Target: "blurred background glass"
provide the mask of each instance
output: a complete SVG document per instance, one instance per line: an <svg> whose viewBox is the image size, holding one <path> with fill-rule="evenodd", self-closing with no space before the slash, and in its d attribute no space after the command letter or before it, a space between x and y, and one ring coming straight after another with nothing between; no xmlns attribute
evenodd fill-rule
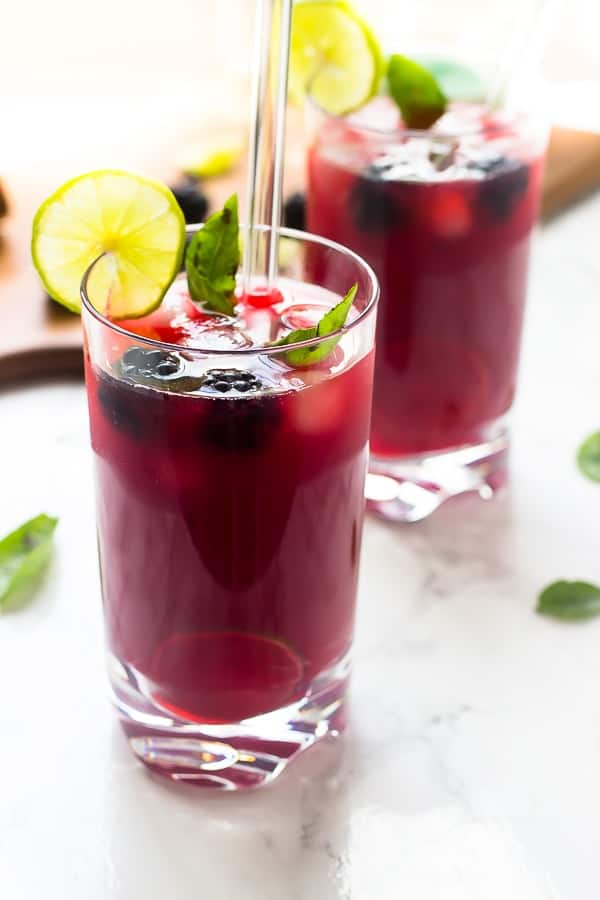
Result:
<svg viewBox="0 0 600 900"><path fill-rule="evenodd" d="M0 68L3 95L0 152L0 172L51 171L58 181L79 168L83 157L88 166L144 164L151 170L186 128L213 118L244 119L246 108L254 0L171 0L167 3L138 0L106 0L94 10L75 0L55 0L51 5L25 0L5 6L2 14ZM553 118L561 123L600 128L600 55L598 51L600 7L589 0L573 0L558 7L544 59L544 70L550 81L563 83L554 93ZM384 35L388 49L407 50L408 38L419 25L420 5L414 1L395 4L391 15L389 0L358 0L378 34ZM460 19L471 41L469 12L476 0L438 0L434 25L442 38L444 30ZM494 0L486 0L497 13L503 7ZM476 2L480 22L482 0ZM534 0L523 0L523 10Z"/></svg>

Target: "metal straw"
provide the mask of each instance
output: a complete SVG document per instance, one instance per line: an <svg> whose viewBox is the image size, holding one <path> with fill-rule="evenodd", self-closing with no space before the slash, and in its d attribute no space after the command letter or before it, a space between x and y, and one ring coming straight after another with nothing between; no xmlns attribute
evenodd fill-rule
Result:
<svg viewBox="0 0 600 900"><path fill-rule="evenodd" d="M279 230L281 215L289 50L292 15L292 0L256 0L255 48L249 148L247 199L247 214L248 230L244 250L243 278L246 291L253 282L268 286L277 279ZM256 229L259 224L271 225L270 230L265 233Z"/></svg>

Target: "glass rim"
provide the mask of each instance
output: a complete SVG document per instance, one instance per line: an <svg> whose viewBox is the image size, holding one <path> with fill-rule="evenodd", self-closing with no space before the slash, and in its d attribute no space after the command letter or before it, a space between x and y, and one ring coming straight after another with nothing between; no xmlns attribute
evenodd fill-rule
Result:
<svg viewBox="0 0 600 900"><path fill-rule="evenodd" d="M106 254L101 254L87 268L81 280L80 293L83 309L99 323L116 333L126 337L136 339L157 349L225 357L229 356L276 355L296 349L312 347L332 338L340 337L351 331L362 323L374 309L379 298L380 290L379 283L371 266L356 253L343 245L321 236L295 229L280 227L278 231L280 236L307 243L319 244L334 252L341 253L355 262L366 273L369 289L369 298L364 309L350 322L329 334L276 347L268 345L226 349L210 347L183 345L159 340L141 335L122 327L116 322L109 319L94 307L87 293L88 280L95 266ZM186 225L186 239L202 228L204 223ZM271 231L271 226L261 224L256 226L257 230L264 233ZM249 226L240 225L245 231Z"/></svg>

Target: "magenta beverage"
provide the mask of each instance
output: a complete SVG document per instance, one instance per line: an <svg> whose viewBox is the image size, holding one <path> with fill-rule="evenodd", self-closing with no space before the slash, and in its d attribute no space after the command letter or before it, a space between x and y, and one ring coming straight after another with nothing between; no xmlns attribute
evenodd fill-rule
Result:
<svg viewBox="0 0 600 900"><path fill-rule="evenodd" d="M175 281L158 312L117 326L86 310L86 373L97 486L98 532L105 620L114 698L134 752L156 772L197 784L227 788L257 785L275 776L292 756L324 734L341 729L353 627L363 513L372 384L375 287L370 271L355 257L333 247L312 242L313 258L306 258L301 281L281 277L275 291L240 294L235 317L203 313L189 299L184 276ZM355 281L359 287L345 333L324 360L306 367L291 366L284 355L265 345L293 330L312 326ZM302 254L312 239L294 240L294 249ZM310 283L308 273L318 270L320 283Z"/></svg>
<svg viewBox="0 0 600 900"><path fill-rule="evenodd" d="M481 484L490 492L503 481L506 421L515 393L532 229L536 219L540 190L543 139L527 121L490 113L476 104L454 103L428 132L403 129L398 108L388 98L379 98L347 120L322 116L309 154L308 229L351 247L372 265L381 284L371 441L371 471L408 481L417 472L417 484L444 490L443 474L434 462L448 452L467 448L465 476L477 486L476 467L481 463ZM375 500L371 505L394 518L420 517L418 510Z"/></svg>

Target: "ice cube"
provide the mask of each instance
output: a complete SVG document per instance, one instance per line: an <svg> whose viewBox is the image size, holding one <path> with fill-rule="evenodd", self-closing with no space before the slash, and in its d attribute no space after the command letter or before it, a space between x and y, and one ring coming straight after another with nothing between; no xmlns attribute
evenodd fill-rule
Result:
<svg viewBox="0 0 600 900"><path fill-rule="evenodd" d="M316 326L325 313L328 311L328 307L317 304L300 303L289 306L283 311L281 318L281 322L285 327L291 331L300 329L304 329Z"/></svg>
<svg viewBox="0 0 600 900"><path fill-rule="evenodd" d="M301 433L312 435L332 431L338 428L345 413L345 396L343 379L328 378L323 371L307 370L301 373L303 380L308 384L312 383L312 387L307 387L297 392L292 409L292 419L294 427Z"/></svg>
<svg viewBox="0 0 600 900"><path fill-rule="evenodd" d="M211 316L210 320L187 323L185 336L182 342L183 346L200 348L208 350L237 350L251 347L253 343L250 337L235 323L229 320L224 316Z"/></svg>

